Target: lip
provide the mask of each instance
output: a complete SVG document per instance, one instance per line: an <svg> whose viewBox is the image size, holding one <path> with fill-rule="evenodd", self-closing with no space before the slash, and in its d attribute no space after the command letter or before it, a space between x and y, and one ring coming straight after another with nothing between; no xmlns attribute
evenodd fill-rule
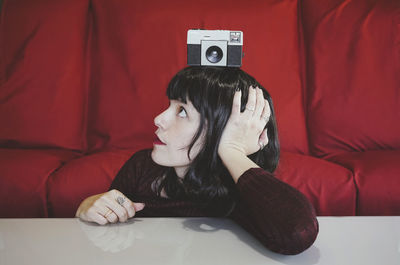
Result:
<svg viewBox="0 0 400 265"><path fill-rule="evenodd" d="M154 145L167 145L156 135L155 134L155 138L153 142Z"/></svg>

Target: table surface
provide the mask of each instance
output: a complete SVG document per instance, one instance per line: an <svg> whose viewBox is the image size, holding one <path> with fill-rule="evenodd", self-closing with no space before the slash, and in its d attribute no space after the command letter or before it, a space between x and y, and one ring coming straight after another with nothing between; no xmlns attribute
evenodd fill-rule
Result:
<svg viewBox="0 0 400 265"><path fill-rule="evenodd" d="M292 264L355 265L400 264L400 217L319 217L320 232L314 245L303 253L293 256L286 256L270 252L255 239L230 219L216 218L135 218L125 223L102 226L83 222L75 218L67 219L0 219L0 265L47 264L130 264L172 264L176 265L205 264L231 264Z"/></svg>

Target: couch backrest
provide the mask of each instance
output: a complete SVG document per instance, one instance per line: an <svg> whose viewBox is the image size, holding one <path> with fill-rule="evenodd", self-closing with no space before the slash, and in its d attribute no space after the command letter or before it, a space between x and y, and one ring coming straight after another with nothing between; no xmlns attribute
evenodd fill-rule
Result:
<svg viewBox="0 0 400 265"><path fill-rule="evenodd" d="M88 1L73 0L63 1L40 0L36 1L11 1L4 0L2 8L0 26L0 147L56 147L77 150L86 150L86 134L85 130L87 101L88 73L87 55L88 47L88 34L90 20L88 16Z"/></svg>
<svg viewBox="0 0 400 265"><path fill-rule="evenodd" d="M165 91L168 82L176 72L186 66L186 31L191 28L222 29L235 29L244 31L244 50L243 69L255 77L271 92L275 105L283 150L307 154L309 143L314 154L321 156L339 152L400 148L399 103L399 0L369 1L310 1L284 1L262 0L243 2L201 0L197 1L68 0L3 1L0 24L0 111L0 146L15 147L58 147L90 152L107 148L139 148L151 146L154 131L153 118L168 104ZM302 51L304 25L306 54Z"/></svg>
<svg viewBox="0 0 400 265"><path fill-rule="evenodd" d="M90 148L97 149L107 146L124 147L136 146L138 140L150 147L156 127L152 124L154 117L166 107L168 102L165 92L168 83L175 73L186 66L186 42L187 30L194 28L243 30L244 34L244 48L243 69L260 81L271 93L277 109L280 134L283 149L305 153L309 151L306 134L300 66L297 1L270 1L260 0L248 2L216 1L207 0L195 1L138 1L124 0L118 1L92 0L94 20L92 81L90 99L91 117L88 130Z"/></svg>
<svg viewBox="0 0 400 265"><path fill-rule="evenodd" d="M400 149L400 1L396 0L366 1L350 0L351 1L333 0L322 1L314 0L305 0L302 6L302 19L305 31L305 42L307 49L307 94L307 122L310 138L310 144L312 153L318 156L326 156L341 152L392 149Z"/></svg>

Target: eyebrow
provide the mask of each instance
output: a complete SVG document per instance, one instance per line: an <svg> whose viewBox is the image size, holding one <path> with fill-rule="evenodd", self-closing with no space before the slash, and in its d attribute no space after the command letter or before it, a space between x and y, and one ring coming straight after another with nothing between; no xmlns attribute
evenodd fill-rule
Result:
<svg viewBox="0 0 400 265"><path fill-rule="evenodd" d="M173 99L169 101L176 101L183 105L188 106L190 105L186 103L185 103L182 101L178 99Z"/></svg>

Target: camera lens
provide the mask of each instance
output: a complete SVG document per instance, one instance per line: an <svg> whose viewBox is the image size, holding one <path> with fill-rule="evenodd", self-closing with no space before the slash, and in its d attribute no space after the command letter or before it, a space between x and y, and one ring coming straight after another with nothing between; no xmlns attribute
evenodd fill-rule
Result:
<svg viewBox="0 0 400 265"><path fill-rule="evenodd" d="M212 63L216 63L220 61L221 60L223 56L223 52L221 48L217 46L210 46L206 51L206 57L208 61Z"/></svg>

